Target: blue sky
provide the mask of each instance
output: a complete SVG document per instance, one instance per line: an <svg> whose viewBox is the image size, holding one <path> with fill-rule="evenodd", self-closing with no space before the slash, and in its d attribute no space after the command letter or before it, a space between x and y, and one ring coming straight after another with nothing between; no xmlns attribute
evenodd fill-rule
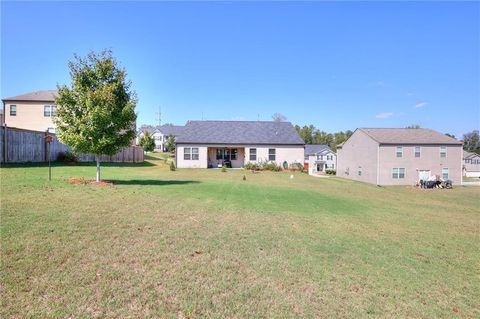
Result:
<svg viewBox="0 0 480 319"><path fill-rule="evenodd" d="M106 2L1 2L1 98L37 90L55 88L57 84L69 83L67 63L75 53L84 54L91 50L110 48L127 71L139 98L137 108L139 124L155 124L158 107L162 108L162 121L181 124L190 119L270 120L273 113L280 112L296 125L313 124L323 130L332 132L360 127L403 127L412 123L457 135L480 128L480 4L476 2L445 3L419 2L364 2L360 3L320 2L287 3L259 2L240 3Z"/></svg>

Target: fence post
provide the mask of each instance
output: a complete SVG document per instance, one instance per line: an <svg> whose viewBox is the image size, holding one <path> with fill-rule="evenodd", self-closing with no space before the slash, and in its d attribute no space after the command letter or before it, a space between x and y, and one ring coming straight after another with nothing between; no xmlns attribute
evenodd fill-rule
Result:
<svg viewBox="0 0 480 319"><path fill-rule="evenodd" d="M44 136L44 160L46 163L49 159L47 148L48 147L47 142L48 131L49 130L45 131Z"/></svg>

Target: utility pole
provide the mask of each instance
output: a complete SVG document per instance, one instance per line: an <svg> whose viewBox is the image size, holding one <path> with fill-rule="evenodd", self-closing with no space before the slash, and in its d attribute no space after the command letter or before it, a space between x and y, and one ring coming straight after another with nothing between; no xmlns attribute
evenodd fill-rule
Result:
<svg viewBox="0 0 480 319"><path fill-rule="evenodd" d="M158 112L154 113L157 115L158 126L161 126L161 108L159 105Z"/></svg>

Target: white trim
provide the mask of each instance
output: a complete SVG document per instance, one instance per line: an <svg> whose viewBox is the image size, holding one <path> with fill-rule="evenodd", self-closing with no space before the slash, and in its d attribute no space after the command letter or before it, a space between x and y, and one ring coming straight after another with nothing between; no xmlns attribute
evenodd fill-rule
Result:
<svg viewBox="0 0 480 319"><path fill-rule="evenodd" d="M379 173L380 169L380 163L379 165L380 161L379 157L380 153L380 146L381 145L377 144L377 170L376 175L377 173L376 181L377 179L377 185L380 185L379 179L380 179Z"/></svg>

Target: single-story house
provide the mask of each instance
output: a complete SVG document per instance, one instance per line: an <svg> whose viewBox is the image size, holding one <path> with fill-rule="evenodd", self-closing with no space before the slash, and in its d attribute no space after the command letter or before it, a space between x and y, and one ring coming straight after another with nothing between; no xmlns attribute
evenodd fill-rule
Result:
<svg viewBox="0 0 480 319"><path fill-rule="evenodd" d="M383 128L359 128L341 145L337 146L337 176L379 185L413 185L420 180L426 180L432 175L436 175L445 180L451 180L457 184L462 184L462 161L463 157L462 142L431 129Z"/></svg>
<svg viewBox="0 0 480 319"><path fill-rule="evenodd" d="M256 121L207 121L189 121L176 141L176 165L180 168L216 168L228 162L233 168L241 168L248 162L254 163L263 162L274 162L282 166L294 163L303 163L304 157L304 142L290 122Z"/></svg>
<svg viewBox="0 0 480 319"><path fill-rule="evenodd" d="M180 135L184 127L184 126L175 125L169 124L165 124L165 125L154 127L145 128L140 130L137 135L137 145L140 139L140 138L144 136L144 132L147 130L154 139L155 143L155 150L163 152L167 151L166 144L169 136L172 135L176 138Z"/></svg>
<svg viewBox="0 0 480 319"><path fill-rule="evenodd" d="M472 152L463 151L463 176L470 177L480 177L480 155L476 153Z"/></svg>
<svg viewBox="0 0 480 319"><path fill-rule="evenodd" d="M332 170L336 169L336 154L332 151L328 145L324 144L306 144L305 147L305 165L308 169L309 174L314 173L322 173L328 170Z"/></svg>

